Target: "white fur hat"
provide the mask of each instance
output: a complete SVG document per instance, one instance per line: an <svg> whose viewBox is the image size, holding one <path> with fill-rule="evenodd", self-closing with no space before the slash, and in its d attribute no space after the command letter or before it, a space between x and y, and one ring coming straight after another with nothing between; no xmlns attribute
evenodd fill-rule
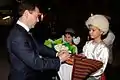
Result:
<svg viewBox="0 0 120 80"><path fill-rule="evenodd" d="M102 32L103 30L103 35L104 35L108 32L109 28L109 23L106 17L102 15L94 15L90 17L89 17L87 21L86 20L86 25L89 29L90 26L88 25L92 25L95 26L101 30Z"/></svg>

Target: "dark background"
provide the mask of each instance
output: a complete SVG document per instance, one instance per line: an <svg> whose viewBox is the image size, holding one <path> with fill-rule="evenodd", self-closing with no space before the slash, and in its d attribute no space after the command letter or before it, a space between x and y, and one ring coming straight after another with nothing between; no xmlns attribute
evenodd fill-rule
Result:
<svg viewBox="0 0 120 80"><path fill-rule="evenodd" d="M41 43L46 39L50 37L51 38L56 38L60 37L63 32L64 32L65 28L70 27L72 28L77 32L75 33L81 37L80 49L81 49L85 42L87 37L87 29L85 25L85 22L90 15L91 13L96 14L101 14L112 17L111 18L110 23L111 27L110 27L111 29L114 33L116 37L113 48L113 52L114 58L113 64L109 67L107 69L107 80L117 80L119 79L120 63L120 50L119 48L120 44L120 40L119 36L120 32L119 30L120 24L119 20L120 16L120 11L119 13L120 8L119 4L120 4L118 0L32 0L35 2L39 3L41 5L42 11L46 16L42 22L38 23L35 29L33 29L33 34L34 32L35 37L39 43ZM0 80L7 80L7 78L9 70L9 66L6 47L6 40L10 30L12 28L12 24L10 25L5 24L7 25L0 24ZM14 0L0 0L0 10L12 10L12 14L10 11L10 13L2 14L4 11L0 12L0 19L1 17L2 16L9 15L13 17L16 16L16 11L18 3ZM48 8L51 8L49 11ZM30 0L27 1L32 1Z"/></svg>

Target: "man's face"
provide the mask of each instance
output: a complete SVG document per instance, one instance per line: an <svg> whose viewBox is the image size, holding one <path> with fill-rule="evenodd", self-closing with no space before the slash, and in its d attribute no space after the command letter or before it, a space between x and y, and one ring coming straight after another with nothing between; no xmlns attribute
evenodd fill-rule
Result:
<svg viewBox="0 0 120 80"><path fill-rule="evenodd" d="M29 11L28 23L29 23L30 28L34 28L35 25L38 21L39 23L39 17L41 14L38 8L36 6L34 11Z"/></svg>

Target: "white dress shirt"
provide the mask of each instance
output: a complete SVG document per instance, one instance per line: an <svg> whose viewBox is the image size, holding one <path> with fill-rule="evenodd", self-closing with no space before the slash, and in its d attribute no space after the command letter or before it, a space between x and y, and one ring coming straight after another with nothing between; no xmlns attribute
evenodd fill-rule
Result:
<svg viewBox="0 0 120 80"><path fill-rule="evenodd" d="M30 29L29 28L29 27L22 22L18 20L17 23L18 24L24 28L28 33Z"/></svg>

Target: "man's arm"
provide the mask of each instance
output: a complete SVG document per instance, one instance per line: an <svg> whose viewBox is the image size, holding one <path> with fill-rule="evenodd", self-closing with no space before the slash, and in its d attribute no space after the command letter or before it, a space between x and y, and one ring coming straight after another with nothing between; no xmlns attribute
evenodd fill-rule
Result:
<svg viewBox="0 0 120 80"><path fill-rule="evenodd" d="M45 56L53 58L56 57L56 53L58 52L53 49L41 44L42 45L38 45L39 50L39 54L44 56L47 57Z"/></svg>
<svg viewBox="0 0 120 80"><path fill-rule="evenodd" d="M60 61L58 57L56 58L51 58L53 59L49 58L44 58L41 56L40 58L37 52L36 54L35 52L31 47L27 41L23 38L22 37L18 37L15 39L14 40L11 45L12 52L22 61L27 65L32 68L36 70L41 70L50 69L54 69L58 70L60 66Z"/></svg>

